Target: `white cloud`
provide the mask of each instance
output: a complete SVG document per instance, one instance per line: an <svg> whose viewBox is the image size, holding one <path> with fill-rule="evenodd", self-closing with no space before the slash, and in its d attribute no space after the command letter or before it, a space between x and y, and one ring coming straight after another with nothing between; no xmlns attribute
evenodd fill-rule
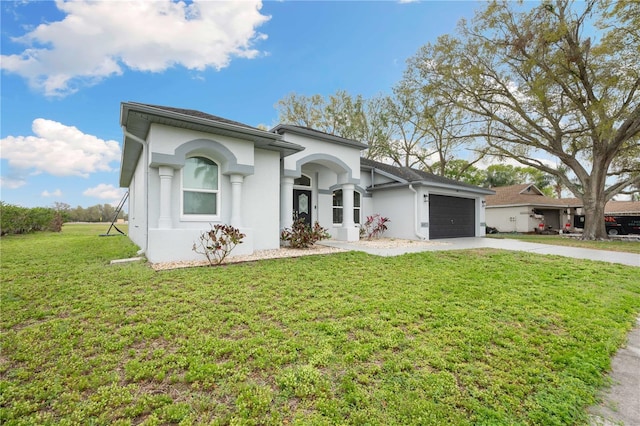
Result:
<svg viewBox="0 0 640 426"><path fill-rule="evenodd" d="M123 66L132 70L160 72L177 64L191 70L202 71L207 68L221 69L229 65L232 57L253 58L261 53L252 47L256 41L266 39L266 35L256 32L256 28L271 18L260 13L261 1L220 1L195 0L190 4L168 0L124 2L72 0L56 2L57 7L67 15L63 20L42 24L20 37L14 37L12 41L24 43L28 47L20 54L2 55L1 62L4 70L18 74L27 79L32 87L42 91L48 96L62 96L77 91L79 86L95 84L106 77L123 74Z"/></svg>
<svg viewBox="0 0 640 426"><path fill-rule="evenodd" d="M62 195L62 191L59 189L57 189L52 192L50 192L46 190L41 193L42 196L45 197L61 197Z"/></svg>
<svg viewBox="0 0 640 426"><path fill-rule="evenodd" d="M6 159L11 167L23 169L31 169L38 173L46 173L56 176L73 176L88 177L90 173L115 170L110 167L111 162L120 160L120 148L118 142L111 140L106 141L84 133L72 126L67 126L55 121L38 118L33 121L32 129L35 136L9 136L0 140L1 151L0 158Z"/></svg>
<svg viewBox="0 0 640 426"><path fill-rule="evenodd" d="M0 187L7 189L17 189L27 184L26 180L22 178L14 178L2 176L0 176Z"/></svg>
<svg viewBox="0 0 640 426"><path fill-rule="evenodd" d="M123 188L117 188L110 184L99 184L97 187L89 188L83 192L83 195L96 198L105 200L109 200L113 203L118 203L124 194L126 190Z"/></svg>

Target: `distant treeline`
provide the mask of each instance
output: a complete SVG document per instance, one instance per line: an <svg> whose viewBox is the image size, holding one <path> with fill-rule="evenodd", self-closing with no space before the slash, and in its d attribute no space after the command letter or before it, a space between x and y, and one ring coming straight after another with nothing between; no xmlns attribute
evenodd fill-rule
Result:
<svg viewBox="0 0 640 426"><path fill-rule="evenodd" d="M70 205L63 203L55 203L53 207L43 207L27 208L10 204L0 201L0 235L13 234L20 234L47 230L57 232L61 231L63 222L110 222L115 217L115 208L109 204L97 205L86 208L79 206L72 209ZM122 211L118 214L118 218L125 218L124 212Z"/></svg>

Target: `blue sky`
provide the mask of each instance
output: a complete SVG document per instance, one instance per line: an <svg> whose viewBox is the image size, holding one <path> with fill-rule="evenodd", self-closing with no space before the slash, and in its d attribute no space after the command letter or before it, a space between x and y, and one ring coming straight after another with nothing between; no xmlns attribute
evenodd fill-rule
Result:
<svg viewBox="0 0 640 426"><path fill-rule="evenodd" d="M330 95L340 89L367 97L388 92L401 76L407 59L421 46L446 33L452 33L459 19L472 17L478 2L359 2L196 2L178 3L166 0L150 2L109 1L99 2L1 1L1 17L1 201L28 207L49 206L56 202L85 206L118 202L124 190L117 187L122 136L118 112L122 100L196 109L252 125L277 125L276 102L289 93Z"/></svg>

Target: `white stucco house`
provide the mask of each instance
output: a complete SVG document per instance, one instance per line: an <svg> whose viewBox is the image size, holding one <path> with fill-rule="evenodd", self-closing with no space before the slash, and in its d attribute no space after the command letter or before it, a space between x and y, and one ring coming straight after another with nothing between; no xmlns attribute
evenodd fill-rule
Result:
<svg viewBox="0 0 640 426"><path fill-rule="evenodd" d="M310 223L315 222L328 229L334 239L349 241L359 240L359 224L375 212L391 219L386 236L410 239L430 239L469 236L485 236L485 197L494 191L461 183L413 169L396 167L362 158L362 151L368 147L363 143L292 125L279 125L268 131L194 110L125 102L121 106L120 120L124 135L119 185L129 190L129 236L152 263L202 259L191 249L200 234L216 223L230 224L246 234L242 244L237 246L232 255L248 254L256 250L274 249L280 246L280 231L292 225L294 211Z"/></svg>

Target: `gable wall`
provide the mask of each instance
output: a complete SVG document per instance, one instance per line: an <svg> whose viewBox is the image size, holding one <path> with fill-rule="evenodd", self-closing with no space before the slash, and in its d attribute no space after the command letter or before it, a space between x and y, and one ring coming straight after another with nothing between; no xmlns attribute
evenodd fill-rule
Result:
<svg viewBox="0 0 640 426"><path fill-rule="evenodd" d="M339 176L339 183L345 183L346 179L359 180L360 176L360 149L324 141L309 137L285 132L284 139L288 142L295 143L304 146L304 150L295 154L288 156L283 159L284 173L286 174L290 171L300 171L298 164L308 158L312 158L317 155L329 156L346 165L348 176ZM323 164L337 172L344 172L339 165L333 165L323 161Z"/></svg>
<svg viewBox="0 0 640 426"><path fill-rule="evenodd" d="M252 165L254 161L254 146L252 142L233 138L221 135L214 135L203 132L196 131L157 124L152 124L150 129L148 139L153 142L150 147L151 152L160 154L173 155L177 147L187 142L200 139L206 139L218 142L233 152L239 164L243 164ZM215 160L223 162L225 158L219 157ZM151 156L149 161L152 161Z"/></svg>

